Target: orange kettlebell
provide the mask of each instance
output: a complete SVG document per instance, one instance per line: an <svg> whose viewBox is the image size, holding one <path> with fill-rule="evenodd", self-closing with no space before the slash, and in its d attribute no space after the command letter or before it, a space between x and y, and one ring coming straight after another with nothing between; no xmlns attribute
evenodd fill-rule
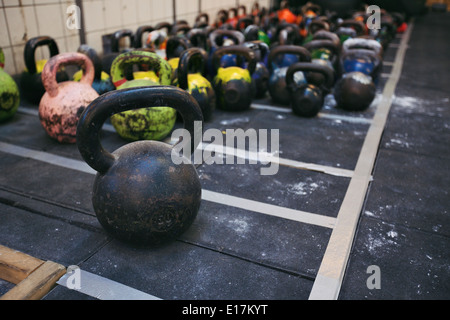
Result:
<svg viewBox="0 0 450 320"><path fill-rule="evenodd" d="M39 106L39 115L40 121L45 130L50 137L57 140L62 143L76 143L76 130L79 118L83 111L95 99L100 95L92 88L95 73L93 64L89 58L85 55L80 53L62 53L50 58L46 64L42 72L42 79L44 87L47 90L41 99ZM60 65L75 65L82 67L83 71L83 76L79 82L71 81L67 81L58 83L56 80L56 74Z"/></svg>

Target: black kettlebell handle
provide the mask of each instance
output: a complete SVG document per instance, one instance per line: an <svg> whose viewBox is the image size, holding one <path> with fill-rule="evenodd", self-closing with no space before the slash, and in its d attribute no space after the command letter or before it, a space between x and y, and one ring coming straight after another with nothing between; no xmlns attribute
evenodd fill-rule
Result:
<svg viewBox="0 0 450 320"><path fill-rule="evenodd" d="M133 47L137 49L142 47L142 35L146 32L150 32L154 31L154 29L153 27L149 25L144 25L146 26L140 26L136 31L133 37Z"/></svg>
<svg viewBox="0 0 450 320"><path fill-rule="evenodd" d="M303 46L311 52L314 50L319 49L326 49L330 50L336 57L339 53L339 47L333 42L329 40L313 40L309 42L304 44Z"/></svg>
<svg viewBox="0 0 450 320"><path fill-rule="evenodd" d="M167 59L178 57L175 53L174 53L179 46L183 47L183 51L186 50L191 47L191 45L190 40L186 38L173 35L171 36L169 36L169 37L166 44L166 55Z"/></svg>
<svg viewBox="0 0 450 320"><path fill-rule="evenodd" d="M37 73L35 57L35 52L38 47L43 46L48 46L50 53L50 58L59 54L59 50L57 45L54 39L48 36L38 36L40 37L35 37L27 41L24 50L24 56L25 64L27 69L30 74L35 74Z"/></svg>
<svg viewBox="0 0 450 320"><path fill-rule="evenodd" d="M268 57L268 64L269 70L273 70L272 62L273 62L277 55L282 54L293 54L298 56L300 61L306 62L310 62L311 60L311 53L306 48L302 46L292 45L279 45L271 50Z"/></svg>
<svg viewBox="0 0 450 320"><path fill-rule="evenodd" d="M195 59L201 63L197 67L197 71L203 75L205 70L205 63L207 54L205 50L198 48L194 47L186 50L181 53L179 62L178 67L178 79L179 87L185 90L189 89L188 88L188 81L189 67L192 66L192 63Z"/></svg>
<svg viewBox="0 0 450 320"><path fill-rule="evenodd" d="M114 32L111 38L111 51L114 52L119 52L119 40L125 37L129 37L130 39L130 45L134 44L133 43L133 33L131 30L127 29L124 29Z"/></svg>
<svg viewBox="0 0 450 320"><path fill-rule="evenodd" d="M332 32L325 30L319 30L313 34L313 40L327 40L331 41L337 45L339 49L341 47L341 43L338 35Z"/></svg>
<svg viewBox="0 0 450 320"><path fill-rule="evenodd" d="M252 50L258 50L262 53L261 54L259 61L257 58L257 62L263 62L268 55L270 51L269 46L264 42L260 40L255 40L251 41L248 41L243 44Z"/></svg>
<svg viewBox="0 0 450 320"><path fill-rule="evenodd" d="M250 49L242 45L232 45L218 48L214 53L212 59L213 66L216 73L220 66L220 62L223 55L229 54L233 54L242 56L246 59L247 63L247 69L252 76L256 68L256 63L257 63L254 52Z"/></svg>
<svg viewBox="0 0 450 320"><path fill-rule="evenodd" d="M180 23L175 25L174 25L171 30L171 35L176 36L177 36L179 32L183 32L184 35L192 29L187 23Z"/></svg>
<svg viewBox="0 0 450 320"><path fill-rule="evenodd" d="M184 127L190 134L190 142L191 152L193 153L197 147L200 141L195 141L195 121L203 121L203 117L202 112L196 100L186 91L173 86L149 86L145 87L137 87L107 92L96 99L85 109L80 118L77 127L77 145L81 155L86 162L90 166L99 173L106 173L116 160L115 156L103 148L100 139L100 133L103 123L111 116L117 113L135 109L163 106L168 106L177 110L183 118L184 122ZM177 144L181 143L187 144L181 140Z"/></svg>
<svg viewBox="0 0 450 320"><path fill-rule="evenodd" d="M310 62L298 62L288 67L285 78L287 87L291 88L293 90L297 89L299 86L295 83L294 78L294 74L299 71L314 72L320 73L325 76L325 83L319 88L323 91L328 91L332 88L334 80L334 71L330 67Z"/></svg>
<svg viewBox="0 0 450 320"><path fill-rule="evenodd" d="M203 13L198 14L195 20L194 27L195 28L200 28L205 27L209 25L209 16L208 14L203 12Z"/></svg>
<svg viewBox="0 0 450 320"><path fill-rule="evenodd" d="M217 29L210 33L209 38L211 46L216 47L218 47L217 42L216 43L217 38L226 36L230 38L232 38L236 45L240 45L240 44L244 43L245 39L244 35L240 32L236 30L221 29Z"/></svg>
<svg viewBox="0 0 450 320"><path fill-rule="evenodd" d="M172 29L173 25L167 22L162 22L158 23L155 27L155 30L158 30L166 28L167 30L167 35L169 35Z"/></svg>
<svg viewBox="0 0 450 320"><path fill-rule="evenodd" d="M363 22L352 19L348 19L343 21L342 22L338 27L350 27L354 29L357 35L361 35L364 34L365 30L365 26Z"/></svg>
<svg viewBox="0 0 450 320"><path fill-rule="evenodd" d="M317 31L324 30L328 31L329 30L329 26L328 22L321 20L312 20L308 28L309 32L310 33L314 35Z"/></svg>
<svg viewBox="0 0 450 320"><path fill-rule="evenodd" d="M77 50L77 52L87 55L93 63L95 72L94 79L99 80L101 79L102 69L102 65L101 60L94 48L86 44L82 44Z"/></svg>

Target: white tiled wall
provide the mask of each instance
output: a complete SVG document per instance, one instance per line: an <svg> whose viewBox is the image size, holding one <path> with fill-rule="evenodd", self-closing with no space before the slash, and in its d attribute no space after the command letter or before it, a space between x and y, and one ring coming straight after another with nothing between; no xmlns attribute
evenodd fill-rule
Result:
<svg viewBox="0 0 450 320"><path fill-rule="evenodd" d="M69 29L66 24L69 17L67 11L68 7L75 4L75 0L0 0L0 44L5 54L5 70L11 74L21 73L25 66L23 58L23 51L26 41L34 36L45 35L53 37L56 41L61 52L76 51L80 43L79 31L75 29ZM172 23L174 17L173 2L169 0L82 0L82 10L85 26L84 32L87 44L92 45L100 54L102 50L102 36L124 28L134 31L141 25L155 25L159 22L166 21ZM177 20L186 20L192 25L200 12L208 13L211 23L220 9L227 9L241 5L245 5L248 11L256 0L175 0L175 14ZM47 58L49 54L47 49L41 48L36 51L36 59ZM271 0L258 0L260 6L268 7Z"/></svg>

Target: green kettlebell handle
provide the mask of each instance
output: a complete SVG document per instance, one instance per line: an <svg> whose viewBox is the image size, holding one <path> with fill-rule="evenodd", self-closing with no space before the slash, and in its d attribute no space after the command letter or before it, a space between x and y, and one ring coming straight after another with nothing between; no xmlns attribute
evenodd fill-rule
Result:
<svg viewBox="0 0 450 320"><path fill-rule="evenodd" d="M186 91L173 86L149 86L147 87L137 87L107 92L96 99L85 109L80 118L77 127L77 146L83 158L92 168L100 173L106 173L116 160L113 154L104 149L100 141L100 133L103 123L111 116L117 113L140 108L158 107L162 105L171 107L177 110L181 115L184 121L184 127L190 134L190 140L191 152L194 152L200 141L195 141L195 121L203 121L203 117L202 112L196 100ZM186 144L187 142L180 141L176 144L182 143Z"/></svg>
<svg viewBox="0 0 450 320"><path fill-rule="evenodd" d="M313 40L309 42L302 45L312 53L314 50L321 49L326 49L330 50L336 57L339 53L339 46L338 46L333 42L329 40Z"/></svg>
<svg viewBox="0 0 450 320"><path fill-rule="evenodd" d="M193 61L197 60L201 64L197 65L196 72L200 73L204 76L206 56L207 54L205 50L198 48L191 48L182 52L179 62L178 67L178 79L179 87L185 90L189 89L188 88L188 81L189 67L192 67Z"/></svg>
<svg viewBox="0 0 450 320"><path fill-rule="evenodd" d="M50 57L56 56L59 52L58 47L54 39L48 36L38 36L40 37L35 37L27 41L24 50L24 57L25 65L27 69L29 74L35 74L37 73L35 57L35 52L38 47L43 46L48 46L50 53Z"/></svg>
<svg viewBox="0 0 450 320"><path fill-rule="evenodd" d="M291 54L296 55L298 56L300 61L303 62L310 62L311 60L311 53L306 48L302 46L292 45L279 45L271 50L268 57L268 64L269 70L273 71L273 63L272 63L278 55L283 54Z"/></svg>
<svg viewBox="0 0 450 320"><path fill-rule="evenodd" d="M219 69L222 56L228 54L233 54L242 56L246 59L247 63L247 69L252 76L256 68L256 63L257 63L254 52L249 48L242 45L231 45L229 46L221 47L216 50L213 55L212 60L215 72Z"/></svg>
<svg viewBox="0 0 450 320"><path fill-rule="evenodd" d="M294 74L299 71L314 72L320 73L325 76L325 83L319 88L323 91L327 91L331 89L333 85L334 79L334 71L330 67L310 62L298 62L288 67L285 78L287 87L293 90L297 89L299 86L295 83L294 78Z"/></svg>
<svg viewBox="0 0 450 320"><path fill-rule="evenodd" d="M123 53L117 56L114 60L111 66L111 79L113 83L116 88L118 87L127 81L125 74L125 66L128 64L144 64L149 66L149 69L154 71L159 74L160 84L163 85L169 85L171 82L172 69L169 63L165 60L153 52L146 51L140 50L134 50L129 52Z"/></svg>
<svg viewBox="0 0 450 320"><path fill-rule="evenodd" d="M56 79L57 74L58 70L61 65L77 65L85 68L81 80L78 82L92 86L94 79L94 75L95 73L93 64L89 57L81 53L62 53L57 55L50 58L45 65L41 75L43 84L46 91L50 96L50 97L54 97L58 95L59 85Z"/></svg>

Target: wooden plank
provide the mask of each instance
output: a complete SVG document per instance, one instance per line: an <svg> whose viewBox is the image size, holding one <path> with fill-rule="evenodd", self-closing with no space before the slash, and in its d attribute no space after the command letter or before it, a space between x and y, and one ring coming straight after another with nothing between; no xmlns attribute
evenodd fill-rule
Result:
<svg viewBox="0 0 450 320"><path fill-rule="evenodd" d="M44 261L33 257L18 251L0 245L0 278L7 281L15 284L19 283L27 277L36 269L44 263Z"/></svg>
<svg viewBox="0 0 450 320"><path fill-rule="evenodd" d="M65 267L52 261L46 261L26 278L8 292L1 297L0 300L38 300L45 296L54 286L57 280L66 273Z"/></svg>

